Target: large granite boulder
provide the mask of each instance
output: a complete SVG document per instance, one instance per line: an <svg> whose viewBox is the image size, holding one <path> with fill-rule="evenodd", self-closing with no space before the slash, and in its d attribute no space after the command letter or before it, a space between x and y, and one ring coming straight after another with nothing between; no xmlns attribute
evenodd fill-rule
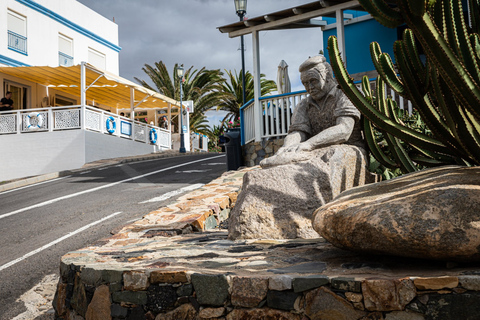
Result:
<svg viewBox="0 0 480 320"><path fill-rule="evenodd" d="M273 239L316 238L320 235L312 229L311 220L314 210L328 202L343 191L372 180L372 176L368 171L365 151L357 147L346 145L336 145L312 151L309 160L252 171L245 174L241 192L229 219L229 239L250 239L269 238Z"/></svg>
<svg viewBox="0 0 480 320"><path fill-rule="evenodd" d="M332 202L316 210L313 217L313 226L316 231L334 245L341 248L367 253L392 255L453 261L480 261L480 167L465 167L449 166L425 170L410 174L391 180L352 189L343 193Z"/></svg>

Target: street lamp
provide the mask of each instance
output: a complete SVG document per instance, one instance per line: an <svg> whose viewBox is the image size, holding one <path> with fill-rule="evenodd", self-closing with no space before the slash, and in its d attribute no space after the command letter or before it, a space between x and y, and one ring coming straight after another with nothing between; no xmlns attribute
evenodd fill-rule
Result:
<svg viewBox="0 0 480 320"><path fill-rule="evenodd" d="M242 85L243 99L242 104L243 106L246 102L245 83L245 68L244 47L244 37L242 34L241 39L241 46L242 68ZM242 22L246 13L247 1L248 0L234 0L236 12L240 19Z"/></svg>
<svg viewBox="0 0 480 320"><path fill-rule="evenodd" d="M183 123L183 106L182 102L183 88L183 78L184 72L183 63L182 65L177 67L177 76L179 80L180 84L180 135L180 147L179 152L182 153L186 153L184 138Z"/></svg>

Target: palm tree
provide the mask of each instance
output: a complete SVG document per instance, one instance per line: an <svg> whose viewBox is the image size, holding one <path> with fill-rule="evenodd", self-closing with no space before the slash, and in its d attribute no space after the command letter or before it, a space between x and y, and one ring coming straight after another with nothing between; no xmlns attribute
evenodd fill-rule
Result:
<svg viewBox="0 0 480 320"><path fill-rule="evenodd" d="M205 67L199 70L192 70L193 66L185 71L183 87L183 100L193 100L195 108L193 114L190 115L190 131L204 134L208 134L208 124L204 112L217 106L228 94L221 90L221 85L224 81L223 74L219 69L215 70L207 70ZM176 76L177 72L178 64L175 64L173 71L174 78L172 79L164 63L160 61L155 63L154 67L147 64L142 69L149 77L155 86L155 88L151 86L145 81L135 77L135 80L145 87L176 100L180 100L180 79Z"/></svg>
<svg viewBox="0 0 480 320"><path fill-rule="evenodd" d="M242 77L241 72L239 75L235 70L235 74L230 71L225 70L225 71L229 78L229 82L225 82L221 84L221 90L228 94L223 97L222 102L218 105L217 110L228 111L222 122L228 121L232 121L239 118L240 114L240 108L243 104L243 94ZM261 73L260 77L261 97L277 90L277 87L275 81L265 79L265 75ZM254 83L252 74L248 71L245 74L245 88L246 102L254 98Z"/></svg>

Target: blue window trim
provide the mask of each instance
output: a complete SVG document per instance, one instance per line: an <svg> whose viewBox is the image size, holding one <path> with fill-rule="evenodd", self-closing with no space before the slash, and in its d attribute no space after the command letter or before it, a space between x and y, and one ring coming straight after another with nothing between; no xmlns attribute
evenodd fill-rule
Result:
<svg viewBox="0 0 480 320"><path fill-rule="evenodd" d="M36 11L41 13L62 24L81 34L90 38L101 44L106 46L111 49L118 52L122 49L118 46L84 28L61 16L54 12L31 0L15 0L18 2Z"/></svg>
<svg viewBox="0 0 480 320"><path fill-rule="evenodd" d="M30 65L24 63L10 58L0 54L0 63L5 64L9 66L15 67L19 67L24 66L29 67Z"/></svg>

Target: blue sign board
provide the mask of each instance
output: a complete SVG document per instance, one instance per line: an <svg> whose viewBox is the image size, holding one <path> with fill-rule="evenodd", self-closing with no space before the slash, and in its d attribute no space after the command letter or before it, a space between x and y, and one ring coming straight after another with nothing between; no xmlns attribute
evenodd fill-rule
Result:
<svg viewBox="0 0 480 320"><path fill-rule="evenodd" d="M131 136L132 128L132 124L128 122L122 121L121 122L120 130L121 134Z"/></svg>

